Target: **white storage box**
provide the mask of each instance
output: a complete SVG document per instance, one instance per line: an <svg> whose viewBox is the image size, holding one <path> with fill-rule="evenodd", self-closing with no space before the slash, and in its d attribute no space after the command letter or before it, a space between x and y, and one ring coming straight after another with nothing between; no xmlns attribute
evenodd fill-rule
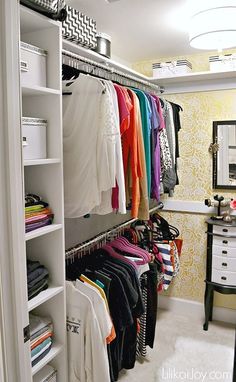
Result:
<svg viewBox="0 0 236 382"><path fill-rule="evenodd" d="M33 378L33 382L56 382L57 380L57 373L55 369L51 366L50 365L46 365L43 369L38 372Z"/></svg>
<svg viewBox="0 0 236 382"><path fill-rule="evenodd" d="M186 74L191 72L192 70L192 65L189 61L185 60L175 60L177 61L172 61L156 63L153 64L153 77L156 78L163 78L176 76Z"/></svg>
<svg viewBox="0 0 236 382"><path fill-rule="evenodd" d="M22 86L30 86L35 85L43 87L47 87L46 72L47 51L37 47L21 41L21 82Z"/></svg>
<svg viewBox="0 0 236 382"><path fill-rule="evenodd" d="M23 149L23 156L24 160L39 159L44 159L47 157L46 142L46 133L47 121L43 119L36 118L32 118L22 117L22 135L23 143L22 141Z"/></svg>
<svg viewBox="0 0 236 382"><path fill-rule="evenodd" d="M218 72L219 71L229 71L236 70L236 55L234 54L225 54L227 55L223 55L211 56L209 57L210 71Z"/></svg>

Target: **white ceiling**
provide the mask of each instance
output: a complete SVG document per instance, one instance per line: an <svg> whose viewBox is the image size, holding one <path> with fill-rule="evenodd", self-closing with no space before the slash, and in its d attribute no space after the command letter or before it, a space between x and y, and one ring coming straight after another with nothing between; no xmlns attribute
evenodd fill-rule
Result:
<svg viewBox="0 0 236 382"><path fill-rule="evenodd" d="M198 53L198 51L190 47L188 41L186 7L187 0L120 0L109 3L105 0L70 0L66 2L97 21L97 30L111 35L112 39L112 53L131 63L143 60L156 58L164 56L169 56Z"/></svg>

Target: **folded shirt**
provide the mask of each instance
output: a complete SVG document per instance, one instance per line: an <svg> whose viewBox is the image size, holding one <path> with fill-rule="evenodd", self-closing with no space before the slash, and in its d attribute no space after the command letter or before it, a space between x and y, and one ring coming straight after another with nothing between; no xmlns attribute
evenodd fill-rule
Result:
<svg viewBox="0 0 236 382"><path fill-rule="evenodd" d="M52 332L53 334L53 325L51 324L48 325L39 330L34 334L30 337L30 345L32 344L40 338L41 338L41 336L48 332Z"/></svg>
<svg viewBox="0 0 236 382"><path fill-rule="evenodd" d="M47 289L48 287L48 278L42 280L32 288L28 289L28 300L29 300L36 296L42 291Z"/></svg>
<svg viewBox="0 0 236 382"><path fill-rule="evenodd" d="M46 350L33 361L31 363L33 368L33 366L34 366L44 358L45 358L46 355L50 352L52 345L52 343Z"/></svg>
<svg viewBox="0 0 236 382"><path fill-rule="evenodd" d="M27 259L27 281L29 281L28 279L28 275L36 269L41 266L41 265L39 261L34 261Z"/></svg>
<svg viewBox="0 0 236 382"><path fill-rule="evenodd" d="M31 351L31 359L32 361L37 358L37 356L43 353L49 346L52 342L52 339L50 338L48 338L32 350Z"/></svg>
<svg viewBox="0 0 236 382"><path fill-rule="evenodd" d="M49 329L47 330L39 336L37 337L32 341L30 343L31 350L32 350L43 342L48 338L53 336L53 333L51 329Z"/></svg>
<svg viewBox="0 0 236 382"><path fill-rule="evenodd" d="M42 222L50 218L51 220L53 217L52 213L51 215L46 215L40 216L35 219L31 219L31 218L27 220L26 218L25 222L26 226L32 224L39 223L37 222Z"/></svg>
<svg viewBox="0 0 236 382"><path fill-rule="evenodd" d="M42 222L35 223L27 225L26 228L26 233L45 226L52 224L52 219L48 219Z"/></svg>
<svg viewBox="0 0 236 382"><path fill-rule="evenodd" d="M37 315L30 313L29 316L30 334L30 339L36 334L40 332L43 329L47 330L48 326L52 326L52 321L50 317L41 317Z"/></svg>
<svg viewBox="0 0 236 382"><path fill-rule="evenodd" d="M32 288L43 279L47 277L49 275L48 270L43 266L41 266L39 267L28 275L27 274L27 279L28 289L30 289Z"/></svg>

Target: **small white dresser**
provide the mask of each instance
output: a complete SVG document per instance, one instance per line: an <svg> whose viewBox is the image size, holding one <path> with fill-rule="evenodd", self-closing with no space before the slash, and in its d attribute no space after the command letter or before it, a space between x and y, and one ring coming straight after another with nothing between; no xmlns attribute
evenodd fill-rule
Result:
<svg viewBox="0 0 236 382"><path fill-rule="evenodd" d="M207 262L206 273L205 308L205 317L204 330L208 330L208 322L212 320L213 304L214 291L224 294L236 294L236 222L228 223L211 219L207 220L208 225L207 236Z"/></svg>

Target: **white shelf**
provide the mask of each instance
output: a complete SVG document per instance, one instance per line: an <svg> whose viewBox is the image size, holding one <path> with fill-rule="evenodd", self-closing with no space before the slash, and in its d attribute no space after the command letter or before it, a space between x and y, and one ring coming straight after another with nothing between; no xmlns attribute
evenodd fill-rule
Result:
<svg viewBox="0 0 236 382"><path fill-rule="evenodd" d="M62 351L63 347L63 346L56 343L54 343L49 353L40 361L33 367L32 368L32 376L33 376L38 372L47 364L53 359Z"/></svg>
<svg viewBox="0 0 236 382"><path fill-rule="evenodd" d="M35 297L28 301L28 310L29 312L34 309L38 306L42 304L55 296L63 291L64 288L62 287L48 286L50 287L46 290L41 292Z"/></svg>
<svg viewBox="0 0 236 382"><path fill-rule="evenodd" d="M186 93L193 92L211 91L232 89L236 88L236 71L218 72L199 72L191 73L179 76L158 79L158 78L149 77L144 75L110 59L106 58L91 50L82 47L64 39L63 42L63 49L92 60L98 63L104 64L119 70L128 75L134 76L141 80L147 81L164 88L164 94Z"/></svg>
<svg viewBox="0 0 236 382"><path fill-rule="evenodd" d="M62 224L53 224L46 226L27 233L25 235L25 240L27 241L47 234L53 232L62 228Z"/></svg>
<svg viewBox="0 0 236 382"><path fill-rule="evenodd" d="M148 79L153 83L165 87L165 94L186 93L192 92L211 91L234 89L236 86L236 71L216 72L204 71L206 72L201 72L189 73L184 75L172 77L157 79L159 78L152 78Z"/></svg>
<svg viewBox="0 0 236 382"><path fill-rule="evenodd" d="M60 95L60 90L50 88L46 87L35 86L31 85L33 86L22 86L22 95L25 96L29 96L46 95Z"/></svg>
<svg viewBox="0 0 236 382"><path fill-rule="evenodd" d="M50 26L54 26L58 24L59 23L55 21L28 8L22 5L20 5L20 15L21 29L21 33L27 33L37 31L44 29L48 29Z"/></svg>
<svg viewBox="0 0 236 382"><path fill-rule="evenodd" d="M29 166L44 165L57 164L61 162L62 161L58 158L51 158L47 159L41 159L29 160L25 160L24 162L24 166Z"/></svg>
<svg viewBox="0 0 236 382"><path fill-rule="evenodd" d="M63 49L67 50L78 55L80 55L84 57L105 65L110 66L116 69L121 71L126 74L137 77L138 78L145 81L150 81L150 78L126 66L116 62L97 53L89 49L84 48L71 42L64 39L63 38L63 43L62 45Z"/></svg>

